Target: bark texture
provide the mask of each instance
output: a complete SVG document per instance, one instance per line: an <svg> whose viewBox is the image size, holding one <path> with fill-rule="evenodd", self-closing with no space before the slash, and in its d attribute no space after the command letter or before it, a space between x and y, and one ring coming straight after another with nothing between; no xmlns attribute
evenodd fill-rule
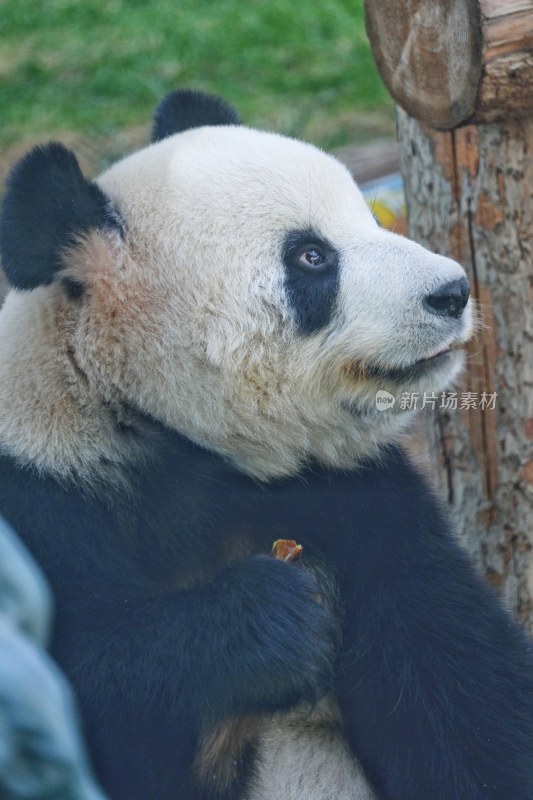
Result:
<svg viewBox="0 0 533 800"><path fill-rule="evenodd" d="M488 121L530 114L533 103L533 0L479 0L482 25L482 78L479 86L474 114L471 121Z"/></svg>
<svg viewBox="0 0 533 800"><path fill-rule="evenodd" d="M428 421L427 456L456 515L468 546L490 582L497 587L506 602L532 630L533 558L530 554L533 540L533 119L464 127L450 133L427 129L398 109L398 126L407 199L410 236L433 250L457 259L467 269L474 297L478 300L483 324L469 349L467 374L458 392L497 393L494 411L477 407L457 412L440 410Z"/></svg>

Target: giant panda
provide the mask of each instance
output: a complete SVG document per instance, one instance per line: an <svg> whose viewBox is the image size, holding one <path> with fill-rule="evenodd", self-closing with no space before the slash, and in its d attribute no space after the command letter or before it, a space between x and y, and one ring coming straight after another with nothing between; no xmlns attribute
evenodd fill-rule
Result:
<svg viewBox="0 0 533 800"><path fill-rule="evenodd" d="M410 418L400 402L377 408L376 393L440 391L457 378L474 317L462 267L378 226L347 170L333 158L308 144L242 126L235 111L219 98L185 90L170 94L157 108L151 145L115 164L92 183L83 177L74 154L56 142L34 149L15 166L7 182L0 229L2 263L12 288L0 313L0 509L36 556L53 587L57 608L52 652L76 688L92 762L110 799L122 800L533 800L533 664L527 640L469 564L437 499L394 442ZM304 547L293 563L270 556L273 541L292 538Z"/></svg>

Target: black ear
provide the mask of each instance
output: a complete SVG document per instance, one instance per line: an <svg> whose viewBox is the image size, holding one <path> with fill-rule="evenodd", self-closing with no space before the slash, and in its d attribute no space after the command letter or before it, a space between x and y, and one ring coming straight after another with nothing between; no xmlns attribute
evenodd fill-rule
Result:
<svg viewBox="0 0 533 800"><path fill-rule="evenodd" d="M231 125L240 125L240 119L234 108L217 96L188 89L182 89L169 94L160 102L155 113L151 141L156 142L174 134L193 128L204 126Z"/></svg>
<svg viewBox="0 0 533 800"><path fill-rule="evenodd" d="M17 163L8 177L0 221L0 250L2 265L10 283L18 289L32 289L40 285L50 283L63 266L61 254L65 247L75 244L76 236L93 228L106 227L117 223L108 200L98 187L83 177L75 155L61 144L52 142L45 146L37 146Z"/></svg>

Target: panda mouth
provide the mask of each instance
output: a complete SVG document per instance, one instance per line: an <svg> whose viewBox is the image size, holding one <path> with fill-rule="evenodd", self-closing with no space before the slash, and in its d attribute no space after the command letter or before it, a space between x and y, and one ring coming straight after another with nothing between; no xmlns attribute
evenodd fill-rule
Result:
<svg viewBox="0 0 533 800"><path fill-rule="evenodd" d="M364 372L366 376L388 380L395 383L400 383L419 378L425 375L429 372L444 365L452 359L456 351L461 349L461 344L452 344L448 342L426 356L405 367L397 367L389 368L373 365L366 365Z"/></svg>

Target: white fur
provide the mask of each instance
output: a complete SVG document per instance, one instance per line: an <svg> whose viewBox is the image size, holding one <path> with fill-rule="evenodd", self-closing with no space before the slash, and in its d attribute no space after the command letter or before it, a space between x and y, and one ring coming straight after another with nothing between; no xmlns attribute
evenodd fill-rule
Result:
<svg viewBox="0 0 533 800"><path fill-rule="evenodd" d="M244 800L342 800L375 800L375 796L369 787L361 769L351 754L343 735L338 709L332 699L325 699L312 712L301 708L288 715L275 717L266 723L258 738L257 762L252 780Z"/></svg>

